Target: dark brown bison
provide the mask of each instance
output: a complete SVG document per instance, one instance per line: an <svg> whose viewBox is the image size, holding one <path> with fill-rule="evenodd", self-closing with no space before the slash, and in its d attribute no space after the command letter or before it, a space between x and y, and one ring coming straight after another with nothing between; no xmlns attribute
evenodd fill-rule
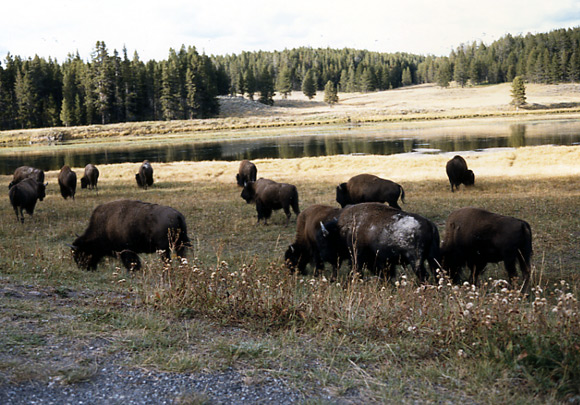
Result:
<svg viewBox="0 0 580 405"><path fill-rule="evenodd" d="M104 256L120 257L127 270L140 269L141 263L137 253L152 253L161 250L163 259L170 260L172 248L179 257L184 257L186 247L190 246L185 218L181 213L170 207L133 200L119 200L97 206L92 213L88 226L84 233L75 240L71 246L74 259L79 267L94 270Z"/></svg>
<svg viewBox="0 0 580 405"><path fill-rule="evenodd" d="M321 223L327 222L339 216L340 208L317 204L308 207L298 215L297 221L295 241L289 246L285 253L285 261L288 267L292 269L298 269L302 274L306 274L305 271L307 264L312 264L315 268L315 274L324 268L324 263L319 255L316 239L316 235L321 226Z"/></svg>
<svg viewBox="0 0 580 405"><path fill-rule="evenodd" d="M530 277L532 248L532 235L530 226L527 222L513 217L501 215L477 208L460 208L450 214L445 224L445 235L442 247L443 267L449 271L450 276L454 282L461 282L461 271L466 265L470 272L470 282L476 285L478 277L483 271L487 263L497 263L503 261L511 284L517 275L516 268L516 261L518 261L523 278L522 292L527 292Z"/></svg>
<svg viewBox="0 0 580 405"><path fill-rule="evenodd" d="M84 171L84 175L80 180L82 190L87 188L91 190L94 189L98 192L98 188L97 186L99 174L99 171L95 165L89 163L85 167Z"/></svg>
<svg viewBox="0 0 580 405"><path fill-rule="evenodd" d="M35 179L38 183L44 183L45 175L43 170L28 166L21 166L14 170L13 179L9 184L9 188L23 180L27 178L31 178Z"/></svg>
<svg viewBox="0 0 580 405"><path fill-rule="evenodd" d="M470 186L474 184L475 177L473 171L467 168L467 164L464 158L458 155L457 155L447 162L446 167L447 176L448 176L451 187L451 191L454 192L454 186L457 190L459 186L462 183L466 186Z"/></svg>
<svg viewBox="0 0 580 405"><path fill-rule="evenodd" d="M153 184L153 169L149 161L145 160L140 167L139 171L136 175L136 181L138 186L146 189Z"/></svg>
<svg viewBox="0 0 580 405"><path fill-rule="evenodd" d="M34 210L37 200L42 201L46 195L45 193L47 182L46 184L39 182L32 178L27 178L13 185L9 190L9 198L17 219L24 223L23 209L32 217Z"/></svg>
<svg viewBox="0 0 580 405"><path fill-rule="evenodd" d="M242 187L248 182L252 181L256 181L257 175L257 169L254 163L247 160L241 160L239 167L239 172L236 176L237 184Z"/></svg>
<svg viewBox="0 0 580 405"><path fill-rule="evenodd" d="M397 264L409 265L421 281L425 281L428 276L424 261L428 262L431 272L436 276L437 261L440 259L439 234L437 227L429 220L419 215L405 212L385 205L381 203L363 203L348 206L341 211L339 217L323 224L317 234L317 243L321 258L326 261L339 260L350 260L358 272L365 268L374 274L391 278L395 277Z"/></svg>
<svg viewBox="0 0 580 405"><path fill-rule="evenodd" d="M61 169L58 178L58 182L60 189L61 194L64 199L71 197L74 201L75 197L77 178L76 174L68 165L64 165Z"/></svg>
<svg viewBox="0 0 580 405"><path fill-rule="evenodd" d="M401 209L397 202L400 196L402 202L404 202L405 194L403 189L400 185L389 180L383 179L371 174L360 174L349 179L347 183L341 183L336 190L336 200L343 208L347 205L368 202L376 202L383 203L387 202L392 207Z"/></svg>
<svg viewBox="0 0 580 405"><path fill-rule="evenodd" d="M260 178L256 182L247 182L241 193L241 197L248 203L255 203L258 217L257 223L263 218L266 225L271 215L273 210L283 209L287 217L286 226L288 225L291 215L290 206L297 216L300 212L299 207L299 201L297 189L294 185L283 183L278 183L269 179Z"/></svg>

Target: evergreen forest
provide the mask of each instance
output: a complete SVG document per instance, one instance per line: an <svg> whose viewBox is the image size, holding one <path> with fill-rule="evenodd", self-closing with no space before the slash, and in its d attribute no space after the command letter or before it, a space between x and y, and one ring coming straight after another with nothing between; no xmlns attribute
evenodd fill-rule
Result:
<svg viewBox="0 0 580 405"><path fill-rule="evenodd" d="M237 95L272 105L274 95L288 96L292 91L302 91L310 98L331 82L339 92L372 92L423 83L435 83L446 88L452 81L461 86L510 82L517 76L529 83L580 82L580 28L559 29L547 33L513 36L509 34L490 44L479 43L461 44L447 56L427 56L404 53L383 53L352 49L313 49L308 47L272 52L244 52L240 54L212 56L198 53L194 46L170 49L166 61L141 61L136 51L130 59L126 49L109 51L104 42L98 41L89 60L82 60L78 54L70 54L64 62L37 57L26 59L8 54L0 66L0 130L115 123L120 122L171 120L216 117L219 113L218 95Z"/></svg>

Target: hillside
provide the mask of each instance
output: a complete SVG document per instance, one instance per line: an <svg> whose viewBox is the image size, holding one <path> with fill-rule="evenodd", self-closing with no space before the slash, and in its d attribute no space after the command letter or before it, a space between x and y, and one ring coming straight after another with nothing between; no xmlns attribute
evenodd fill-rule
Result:
<svg viewBox="0 0 580 405"><path fill-rule="evenodd" d="M57 143L61 141L69 141L102 138L168 136L201 139L207 138L209 133L214 140L217 132L223 139L229 136L227 131L232 129L271 128L287 126L321 125L347 122L430 121L443 119L472 118L533 115L539 118L552 114L568 114L575 116L580 113L580 84L568 84L552 85L530 84L525 87L528 105L516 111L510 104L511 84L471 87L458 87L442 88L432 83L379 92L365 93L339 93L339 103L331 107L323 102L323 92L318 92L314 99L309 100L300 92L294 91L286 100L276 94L274 107L241 97L220 97L220 117L211 119L134 122L116 124L5 131L0 132L0 145L5 146L40 143Z"/></svg>

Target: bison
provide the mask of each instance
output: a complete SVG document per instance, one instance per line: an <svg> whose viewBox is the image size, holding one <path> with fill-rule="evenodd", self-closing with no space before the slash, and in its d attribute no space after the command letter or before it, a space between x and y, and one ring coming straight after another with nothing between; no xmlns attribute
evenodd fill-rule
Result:
<svg viewBox="0 0 580 405"><path fill-rule="evenodd" d="M68 165L64 165L61 169L58 178L58 182L60 189L61 194L64 199L71 197L74 201L75 197L77 178L76 174Z"/></svg>
<svg viewBox="0 0 580 405"><path fill-rule="evenodd" d="M144 161L140 167L138 173L135 175L137 184L140 187L146 189L153 184L153 168L148 160L144 160Z"/></svg>
<svg viewBox="0 0 580 405"><path fill-rule="evenodd" d="M324 267L324 263L321 258L318 249L316 241L316 235L321 226L320 224L329 221L338 216L340 209L331 206L315 204L307 208L298 215L297 221L295 241L289 246L285 253L285 261L288 267L292 269L298 269L302 274L306 274L305 271L307 264L312 264L315 268L315 274ZM337 264L335 260L333 264Z"/></svg>
<svg viewBox="0 0 580 405"><path fill-rule="evenodd" d="M133 200L118 200L97 206L92 213L88 227L82 235L76 238L71 247L74 259L78 266L90 270L95 270L103 256L120 257L127 270L137 270L141 268L141 263L137 253L151 253L162 250L162 257L168 261L171 257L171 251L175 250L177 256L184 257L186 247L190 246L185 218L181 213L171 207Z"/></svg>
<svg viewBox="0 0 580 405"><path fill-rule="evenodd" d="M435 275L440 257L439 234L437 227L429 220L419 215L402 211L385 205L381 203L361 203L343 208L338 218L322 224L317 234L317 242L320 253L321 259L327 261L349 259L358 272L366 268L372 273L381 276L385 275L391 280L396 274L396 264L409 264L421 281L425 281L428 276L424 261L428 262L431 272Z"/></svg>
<svg viewBox="0 0 580 405"><path fill-rule="evenodd" d="M402 186L389 180L383 179L371 174L360 174L349 179L347 183L341 183L336 190L336 200L343 208L347 205L368 202L376 202L383 203L387 202L390 206L400 210L401 209L397 202L400 196L402 202L404 203L405 194Z"/></svg>
<svg viewBox="0 0 580 405"><path fill-rule="evenodd" d="M472 170L468 170L466 161L462 156L456 155L446 163L446 169L447 174L451 187L451 191L454 192L454 187L458 190L460 184L464 184L466 186L470 186L474 184L475 177Z"/></svg>
<svg viewBox="0 0 580 405"><path fill-rule="evenodd" d="M95 165L89 163L85 167L84 171L84 175L80 180L82 190L87 188L91 190L94 189L98 192L98 188L97 186L99 174L99 171Z"/></svg>
<svg viewBox="0 0 580 405"><path fill-rule="evenodd" d="M290 206L297 216L300 212L299 207L298 190L294 185L283 183L278 183L269 179L260 178L256 182L247 182L240 195L248 204L255 203L258 217L257 224L263 218L266 225L271 215L273 210L283 209L287 217L286 226L288 225L291 215Z"/></svg>
<svg viewBox="0 0 580 405"><path fill-rule="evenodd" d="M256 181L257 177L257 169L254 163L247 160L241 160L239 167L239 172L236 176L237 184L242 187L248 182L252 181Z"/></svg>
<svg viewBox="0 0 580 405"><path fill-rule="evenodd" d="M532 248L532 235L530 225L525 221L513 217L501 215L477 208L468 207L459 209L451 213L447 219L445 227L445 237L441 247L443 260L442 264L454 282L460 282L462 268L467 266L470 272L470 282L476 286L478 278L488 263L497 263L503 260L511 286L517 274L516 269L516 261L518 262L523 278L522 292L527 292L530 279Z"/></svg>
<svg viewBox="0 0 580 405"><path fill-rule="evenodd" d="M15 212L17 220L24 222L23 209L32 217L34 210L37 200L42 201L46 195L46 187L48 183L45 184L32 178L26 178L13 185L9 190L9 198Z"/></svg>
<svg viewBox="0 0 580 405"><path fill-rule="evenodd" d="M10 183L8 187L10 188L14 185L27 178L33 178L38 182L43 184L45 177L44 171L40 169L28 166L21 166L14 170L13 179Z"/></svg>

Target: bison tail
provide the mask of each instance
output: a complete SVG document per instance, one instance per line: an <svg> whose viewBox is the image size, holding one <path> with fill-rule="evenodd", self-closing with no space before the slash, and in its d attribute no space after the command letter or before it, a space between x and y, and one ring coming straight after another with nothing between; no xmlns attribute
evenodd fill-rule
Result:
<svg viewBox="0 0 580 405"><path fill-rule="evenodd" d="M401 197L400 197L402 202L405 203L406 203L405 200L405 193L403 188L400 184L399 186L401 193Z"/></svg>

